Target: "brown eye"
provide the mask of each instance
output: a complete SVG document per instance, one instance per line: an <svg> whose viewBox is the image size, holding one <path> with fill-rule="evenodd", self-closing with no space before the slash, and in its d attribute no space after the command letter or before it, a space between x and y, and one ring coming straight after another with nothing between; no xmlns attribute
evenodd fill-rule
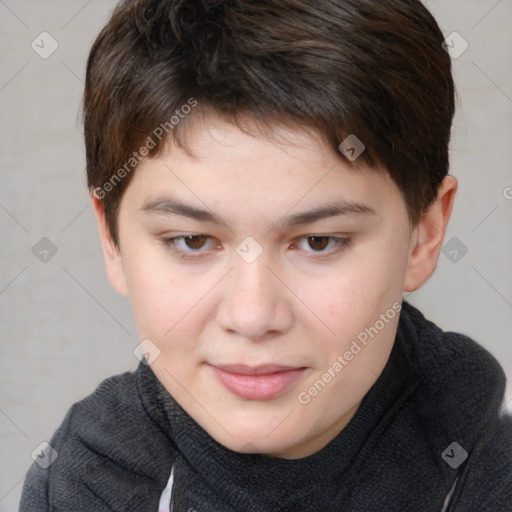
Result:
<svg viewBox="0 0 512 512"><path fill-rule="evenodd" d="M201 249L204 245L208 237L204 235L192 235L190 236L183 237L183 238L188 248L193 249Z"/></svg>
<svg viewBox="0 0 512 512"><path fill-rule="evenodd" d="M181 259L197 259L202 257L206 257L209 249L215 248L215 244L211 236L200 234L186 234L170 238L163 238L162 241L165 247L173 252Z"/></svg>
<svg viewBox="0 0 512 512"><path fill-rule="evenodd" d="M321 251L325 249L328 244L329 240L332 237L324 236L312 236L308 237L308 244L310 248L315 250L316 251Z"/></svg>
<svg viewBox="0 0 512 512"><path fill-rule="evenodd" d="M317 258L334 256L336 254L350 247L351 243L351 238L346 238L329 235L308 235L301 237L298 245L299 249L300 249L310 256Z"/></svg>

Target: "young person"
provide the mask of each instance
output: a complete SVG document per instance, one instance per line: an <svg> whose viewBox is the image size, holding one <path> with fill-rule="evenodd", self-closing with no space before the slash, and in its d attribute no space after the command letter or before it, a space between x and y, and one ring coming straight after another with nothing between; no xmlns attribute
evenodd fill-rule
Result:
<svg viewBox="0 0 512 512"><path fill-rule="evenodd" d="M115 290L130 299L143 354L138 370L106 379L93 394L73 406L41 456L48 464L34 464L26 479L20 511L267 511L512 511L512 420L502 412L505 375L495 359L467 335L442 331L403 299L403 293L419 289L435 271L458 183L448 172L448 147L455 104L450 58L442 46L444 37L432 16L418 0L223 0L126 0L120 3L93 46L88 61L84 106L88 183L101 237L108 276Z"/></svg>

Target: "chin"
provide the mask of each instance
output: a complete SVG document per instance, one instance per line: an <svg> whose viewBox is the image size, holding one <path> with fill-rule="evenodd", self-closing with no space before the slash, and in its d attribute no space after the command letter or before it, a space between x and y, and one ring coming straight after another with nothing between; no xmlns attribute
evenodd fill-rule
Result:
<svg viewBox="0 0 512 512"><path fill-rule="evenodd" d="M259 437L254 438L250 436L244 436L246 437L235 439L230 439L228 443L224 444L225 447L236 452L248 454L259 454L276 457L285 457L285 455L293 446L289 446L289 438L287 444L282 439L271 440Z"/></svg>
<svg viewBox="0 0 512 512"><path fill-rule="evenodd" d="M262 415L260 414L245 415L244 420L239 422L231 421L219 421L221 425L225 426L225 430L221 428L215 428L215 431L209 431L209 434L218 442L230 450L242 453L257 453L279 457L293 448L296 443L301 443L302 439L285 427L283 420L287 416L282 414L276 421L272 415L272 421L262 421ZM295 444L295 437L298 437Z"/></svg>

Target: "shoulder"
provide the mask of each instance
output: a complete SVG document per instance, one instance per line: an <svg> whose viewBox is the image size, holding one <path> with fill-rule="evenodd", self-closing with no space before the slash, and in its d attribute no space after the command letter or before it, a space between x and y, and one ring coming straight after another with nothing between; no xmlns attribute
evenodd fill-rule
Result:
<svg viewBox="0 0 512 512"><path fill-rule="evenodd" d="M470 337L459 332L445 331L424 316L421 311L404 301L403 306L403 315L399 327L402 331L402 341L407 344L409 340L416 340L405 351L422 384L422 388L427 392L440 393L436 400L457 401L462 407L462 402L467 402L467 405L479 406L477 398L484 396L488 399L482 404L483 408L498 410L503 400L506 380L505 373L497 360L486 348Z"/></svg>
<svg viewBox="0 0 512 512"><path fill-rule="evenodd" d="M446 426L440 430L450 431L451 435L468 436L482 430L488 422L497 420L500 409L503 403L506 381L505 373L497 360L487 349L465 334L443 330L410 304L404 302L399 327L401 334L398 338L419 384L416 395L416 405L419 412L431 416L435 412L434 420L441 422Z"/></svg>
<svg viewBox="0 0 512 512"><path fill-rule="evenodd" d="M455 510L459 510L467 512L496 511L505 511L512 510L512 416L503 414L494 425L490 425L488 430L479 440L469 457L470 462L463 474L459 487Z"/></svg>
<svg viewBox="0 0 512 512"><path fill-rule="evenodd" d="M134 508L146 509L148 501L157 499L158 493L162 488L162 480L170 464L167 457L169 443L167 438L147 414L140 398L134 372L127 372L105 379L93 393L71 407L62 423L50 441L51 448L56 451L57 457L50 467L43 469L34 464L27 475L24 488L20 512L33 509L29 504L44 498L49 504L48 510L65 510L77 502L79 496L81 510L114 510L121 494L125 504L129 494ZM38 504L37 510L43 510Z"/></svg>
<svg viewBox="0 0 512 512"><path fill-rule="evenodd" d="M512 510L512 418L503 411L506 376L500 364L492 354L469 336L457 332L445 331L426 318L419 310L404 302L404 317L401 327L404 341L415 339L413 346L404 348L419 383L413 396L412 405L425 430L425 435L443 471L453 469L445 466L441 455L454 442L460 445L468 455L465 463L453 470L455 475L460 474L456 509L468 512L488 510Z"/></svg>

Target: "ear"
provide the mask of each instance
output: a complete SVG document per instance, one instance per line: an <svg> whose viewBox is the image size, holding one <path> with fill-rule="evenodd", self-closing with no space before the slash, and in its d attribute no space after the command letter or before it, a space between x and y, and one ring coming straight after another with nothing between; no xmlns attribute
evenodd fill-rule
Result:
<svg viewBox="0 0 512 512"><path fill-rule="evenodd" d="M107 275L111 284L115 290L123 296L128 297L128 290L126 282L124 267L120 248L116 246L112 239L105 217L104 209L100 200L91 192L90 196L92 201L93 206L98 226L102 245L106 268Z"/></svg>
<svg viewBox="0 0 512 512"><path fill-rule="evenodd" d="M404 284L404 291L411 292L420 288L431 276L436 269L448 222L450 218L458 185L456 178L452 176L446 176L439 187L437 197L435 201L424 215L422 219L413 231L411 238L411 244L408 267Z"/></svg>

